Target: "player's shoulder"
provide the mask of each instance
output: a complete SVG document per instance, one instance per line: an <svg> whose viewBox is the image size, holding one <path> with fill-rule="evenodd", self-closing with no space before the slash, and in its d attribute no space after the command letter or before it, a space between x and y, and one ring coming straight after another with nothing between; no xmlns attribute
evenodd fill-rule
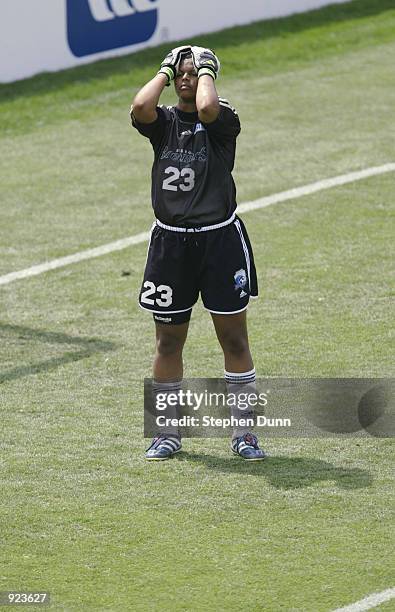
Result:
<svg viewBox="0 0 395 612"><path fill-rule="evenodd" d="M177 115L176 114L175 106L169 106L162 104L158 106L158 107L164 116L168 119Z"/></svg>
<svg viewBox="0 0 395 612"><path fill-rule="evenodd" d="M220 97L218 98L221 109L226 109L226 111L228 111L232 112L234 116L238 117L238 114L236 110L227 99Z"/></svg>

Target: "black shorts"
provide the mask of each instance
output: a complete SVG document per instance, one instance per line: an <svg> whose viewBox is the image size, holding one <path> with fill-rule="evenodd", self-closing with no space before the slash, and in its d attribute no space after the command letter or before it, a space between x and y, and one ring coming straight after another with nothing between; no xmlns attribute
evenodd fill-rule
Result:
<svg viewBox="0 0 395 612"><path fill-rule="evenodd" d="M177 324L189 321L193 307L200 294L205 308L215 314L234 314L245 310L250 299L258 296L257 277L251 245L243 223L237 216L231 223L219 228L206 231L197 229L193 231L173 231L154 224L151 234L144 277L139 299L140 306L154 314L154 318L158 323Z"/></svg>

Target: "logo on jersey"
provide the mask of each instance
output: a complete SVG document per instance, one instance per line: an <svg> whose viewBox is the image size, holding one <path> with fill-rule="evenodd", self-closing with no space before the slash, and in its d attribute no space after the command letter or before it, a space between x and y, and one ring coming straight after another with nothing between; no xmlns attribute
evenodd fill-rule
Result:
<svg viewBox="0 0 395 612"><path fill-rule="evenodd" d="M198 152L194 152L189 150L179 148L174 151L169 149L166 145L161 155L161 159L168 159L180 162L189 163L197 161L202 162L206 162L208 158L207 151L207 147L202 147Z"/></svg>
<svg viewBox="0 0 395 612"><path fill-rule="evenodd" d="M197 123L195 127L195 129L193 133L192 130L187 130L182 132L180 136L183 137L187 136L194 135L199 132L203 131L207 131L201 123Z"/></svg>
<svg viewBox="0 0 395 612"><path fill-rule="evenodd" d="M66 0L67 22L67 38L70 49L75 56L81 57L100 52L136 44L147 41L153 36L158 22L158 0Z"/></svg>
<svg viewBox="0 0 395 612"><path fill-rule="evenodd" d="M247 275L245 270L241 269L236 272L234 276L235 284L235 290L237 290L241 289L240 298L245 297L247 294L244 290L247 284Z"/></svg>
<svg viewBox="0 0 395 612"><path fill-rule="evenodd" d="M201 131L206 131L204 127L201 123L197 123L195 129L194 134L195 134Z"/></svg>

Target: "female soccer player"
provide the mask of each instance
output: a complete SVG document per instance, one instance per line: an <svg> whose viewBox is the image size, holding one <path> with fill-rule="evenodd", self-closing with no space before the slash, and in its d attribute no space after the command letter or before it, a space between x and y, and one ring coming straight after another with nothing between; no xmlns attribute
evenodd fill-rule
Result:
<svg viewBox="0 0 395 612"><path fill-rule="evenodd" d="M152 203L156 219L151 235L145 272L139 300L141 307L153 313L156 329L156 351L153 368L154 393L172 393L180 390L183 373L182 351L187 335L192 309L200 293L205 307L211 314L217 336L224 354L227 391L233 393L255 389L255 371L249 348L246 319L246 311L250 297L257 297L257 281L251 245L242 221L236 215L236 188L232 177L237 137L241 129L238 115L227 101L218 97L215 82L221 65L212 50L194 46L184 46L172 50L162 63L159 72L136 95L131 109L132 125L144 136L150 139L154 152L152 175ZM150 460L167 459L182 448L178 428L167 427L159 432L146 452L146 458ZM257 437L243 427L235 427L230 450L247 460L261 460L266 456L259 447ZM158 106L162 91L174 80L178 102L176 106ZM248 416L244 410L231 409L236 419Z"/></svg>

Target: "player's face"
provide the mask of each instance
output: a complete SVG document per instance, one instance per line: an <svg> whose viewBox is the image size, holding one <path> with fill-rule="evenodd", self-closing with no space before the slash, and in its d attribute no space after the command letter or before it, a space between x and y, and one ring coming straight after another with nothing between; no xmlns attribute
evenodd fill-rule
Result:
<svg viewBox="0 0 395 612"><path fill-rule="evenodd" d="M196 98L198 79L196 71L192 59L188 58L181 62L175 80L175 87L178 97L185 102L194 102Z"/></svg>

